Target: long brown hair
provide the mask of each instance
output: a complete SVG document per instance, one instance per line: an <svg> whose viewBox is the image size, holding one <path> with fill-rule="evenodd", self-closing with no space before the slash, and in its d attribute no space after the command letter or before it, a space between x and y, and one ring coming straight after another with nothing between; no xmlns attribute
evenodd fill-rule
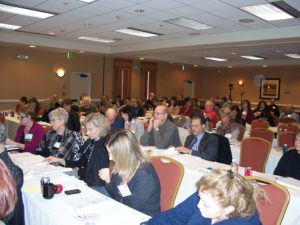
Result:
<svg viewBox="0 0 300 225"><path fill-rule="evenodd" d="M4 162L0 159L0 181L1 179L0 186L0 219L7 217L14 209L15 205L17 201L16 185L9 171Z"/></svg>

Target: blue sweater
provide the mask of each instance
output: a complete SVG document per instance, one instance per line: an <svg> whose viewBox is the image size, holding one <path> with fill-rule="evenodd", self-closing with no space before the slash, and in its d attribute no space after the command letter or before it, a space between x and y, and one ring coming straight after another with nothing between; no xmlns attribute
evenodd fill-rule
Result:
<svg viewBox="0 0 300 225"><path fill-rule="evenodd" d="M195 193L188 198L184 201L174 208L160 214L154 217L147 222L142 223L142 225L211 225L211 219L205 218L202 216L197 205L199 202L199 197L197 193ZM217 225L261 225L257 211L253 216L249 218L244 218L240 217L232 218L215 223Z"/></svg>
<svg viewBox="0 0 300 225"><path fill-rule="evenodd" d="M123 203L128 206L148 215L153 216L160 213L160 184L159 179L156 173L154 168L151 163L144 165L140 166L139 168L131 179L127 184L131 194L130 196L123 197L119 191L117 186L119 186L121 182L121 177L117 174L113 174L110 183L106 184L106 188L107 192L111 195L111 197L118 201Z"/></svg>

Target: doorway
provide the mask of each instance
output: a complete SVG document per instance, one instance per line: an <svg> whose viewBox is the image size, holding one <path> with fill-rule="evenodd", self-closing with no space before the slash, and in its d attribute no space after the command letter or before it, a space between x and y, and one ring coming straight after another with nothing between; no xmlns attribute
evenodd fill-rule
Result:
<svg viewBox="0 0 300 225"><path fill-rule="evenodd" d="M185 80L184 83L184 97L187 97L194 98L194 81L192 80Z"/></svg>
<svg viewBox="0 0 300 225"><path fill-rule="evenodd" d="M79 97L82 93L86 93L89 96L91 96L91 72L71 72L70 79L70 92L69 94L71 99L77 101Z"/></svg>

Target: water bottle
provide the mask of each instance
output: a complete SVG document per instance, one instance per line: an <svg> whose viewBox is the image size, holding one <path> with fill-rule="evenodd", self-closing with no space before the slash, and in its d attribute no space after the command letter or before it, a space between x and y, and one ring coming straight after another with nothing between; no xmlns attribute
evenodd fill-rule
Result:
<svg viewBox="0 0 300 225"><path fill-rule="evenodd" d="M282 150L283 155L284 154L288 151L288 147L287 144L284 144Z"/></svg>
<svg viewBox="0 0 300 225"><path fill-rule="evenodd" d="M238 170L239 166L235 159L232 159L231 167L231 171L235 173L238 173Z"/></svg>

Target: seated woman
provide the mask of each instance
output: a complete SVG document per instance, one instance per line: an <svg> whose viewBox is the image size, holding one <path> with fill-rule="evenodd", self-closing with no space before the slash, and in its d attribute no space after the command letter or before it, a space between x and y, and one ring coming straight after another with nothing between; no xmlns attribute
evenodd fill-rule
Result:
<svg viewBox="0 0 300 225"><path fill-rule="evenodd" d="M242 115L242 119L243 119L247 122L245 123L251 124L252 120L254 120L255 119L254 114L254 113L251 108L251 104L249 100L243 100L242 103L241 107Z"/></svg>
<svg viewBox="0 0 300 225"><path fill-rule="evenodd" d="M69 98L65 98L64 100L63 98L62 104L63 108L69 113L69 118L66 126L69 130L73 131L80 132L81 126L79 118L79 112L76 112L72 107L72 100Z"/></svg>
<svg viewBox="0 0 300 225"><path fill-rule="evenodd" d="M147 157L142 152L136 138L132 132L123 128L122 130L118 130L112 134L108 140L106 145L109 155L110 160L115 162L111 177L108 167L99 171L99 177L106 182L105 186L108 193L116 200L143 213L147 214L151 216L158 214L160 211L160 186L159 179L154 168Z"/></svg>
<svg viewBox="0 0 300 225"><path fill-rule="evenodd" d="M20 126L19 126L16 134L15 141L13 141L10 139L6 139L6 144L12 145L16 145L19 149L26 152L30 152L34 154L36 153L36 149L37 149L44 135L44 131L43 127L39 124L35 122L36 116L36 114L34 110L30 105L27 105L23 107L23 108L19 110L20 122Z"/></svg>
<svg viewBox="0 0 300 225"><path fill-rule="evenodd" d="M254 115L256 119L261 119L265 120L269 122L270 126L275 126L275 123L267 106L267 103L264 101L260 101L258 104L257 108L254 111Z"/></svg>
<svg viewBox="0 0 300 225"><path fill-rule="evenodd" d="M41 151L41 155L45 157L52 156L59 157L57 158L62 158L75 161L79 160L82 154L79 150L82 145L83 145L84 141L80 133L72 131L66 128L66 123L67 125L69 115L67 111L60 107L49 113L49 117L50 123L53 129L47 132L44 136L40 144Z"/></svg>
<svg viewBox="0 0 300 225"><path fill-rule="evenodd" d="M264 194L254 182L246 179L240 175L232 172L218 169L202 177L198 184L198 192L192 195L184 201L174 208L160 214L141 224L144 225L197 225L195 224L208 225L214 224L223 225L261 225L256 206L257 205L256 201L259 197L263 198Z"/></svg>
<svg viewBox="0 0 300 225"><path fill-rule="evenodd" d="M124 124L124 128L127 129L131 130L135 135L139 143L140 141L140 139L144 132L144 124L142 120L137 119L137 115L135 115L133 110L131 106L127 105L123 107L122 107L119 112L121 113L121 117L123 118L125 122Z"/></svg>
<svg viewBox="0 0 300 225"><path fill-rule="evenodd" d="M84 153L78 161L74 161L50 156L46 160L51 163L53 162L57 162L67 167L75 168L75 167L79 168L78 173L79 177L87 183L87 185L103 193L102 189L104 185L104 181L100 180L98 176L98 171L103 168L107 168L109 165L109 160L108 153L106 149L104 144L106 136L110 130L110 126L104 116L99 113L92 113L87 116L86 121L86 133L89 137L89 138L80 149L79 151Z"/></svg>
<svg viewBox="0 0 300 225"><path fill-rule="evenodd" d="M177 103L177 98L174 96L170 98L170 104L168 110L170 115L178 115L180 111L180 108Z"/></svg>
<svg viewBox="0 0 300 225"><path fill-rule="evenodd" d="M230 108L224 107L226 108L221 108L219 112L220 114L221 121L217 126L216 133L220 135L225 136L231 139L237 139L239 135L240 131L238 125L230 119L231 112Z"/></svg>
<svg viewBox="0 0 300 225"><path fill-rule="evenodd" d="M244 119L242 119L241 112L240 108L236 105L232 105L234 106L231 106L231 114L230 116L232 121L234 121L236 123L240 124L244 126L246 125L246 123Z"/></svg>
<svg viewBox="0 0 300 225"><path fill-rule="evenodd" d="M295 144L295 149L292 149L288 151L283 155L279 161L277 166L274 172L275 175L279 175L285 177L291 177L300 180L300 132L298 132L296 133Z"/></svg>

